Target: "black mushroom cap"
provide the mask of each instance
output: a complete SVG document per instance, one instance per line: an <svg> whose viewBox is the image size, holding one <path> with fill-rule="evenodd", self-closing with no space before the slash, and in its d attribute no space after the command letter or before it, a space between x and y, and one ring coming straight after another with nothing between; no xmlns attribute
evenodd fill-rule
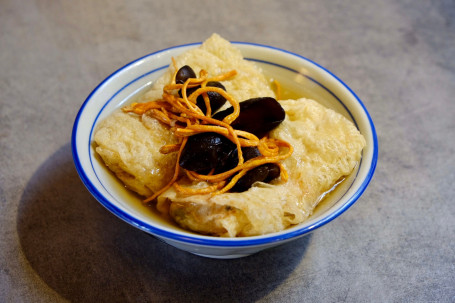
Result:
<svg viewBox="0 0 455 303"><path fill-rule="evenodd" d="M179 160L179 164L182 168L200 173L205 174L218 167L224 166L225 162L236 149L236 145L227 138L217 133L209 132L194 135L189 137L188 140L183 149Z"/></svg>
<svg viewBox="0 0 455 303"><path fill-rule="evenodd" d="M240 107L240 114L230 125L235 129L246 131L254 134L259 138L261 138L280 124L285 118L285 112L277 100L271 97L262 97L258 98L253 98L239 103ZM213 118L221 121L227 116L233 113L233 108L232 107L214 114Z"/></svg>
<svg viewBox="0 0 455 303"><path fill-rule="evenodd" d="M236 182L236 184L229 190L232 192L243 192L247 190L256 182L269 182L276 178L280 175L280 168L277 164L273 163L267 163L250 170Z"/></svg>
<svg viewBox="0 0 455 303"><path fill-rule="evenodd" d="M185 65L178 70L176 74L175 81L178 84L182 84L186 82L189 78L196 78L196 74L190 66L186 65Z"/></svg>
<svg viewBox="0 0 455 303"><path fill-rule="evenodd" d="M217 92L212 91L208 91L207 95L210 101L210 105L212 114L216 112L219 109L225 104L226 100L222 95ZM202 95L198 96L196 105L201 109L204 114L206 114L207 110L205 103L205 102ZM208 87L215 87L220 88L226 91L226 90L223 84L219 82L215 81L210 81L205 85Z"/></svg>

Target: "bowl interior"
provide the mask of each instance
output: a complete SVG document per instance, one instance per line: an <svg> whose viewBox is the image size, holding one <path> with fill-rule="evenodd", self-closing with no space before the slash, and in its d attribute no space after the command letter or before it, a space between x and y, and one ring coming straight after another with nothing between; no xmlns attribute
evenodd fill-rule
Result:
<svg viewBox="0 0 455 303"><path fill-rule="evenodd" d="M146 208L141 202L140 197L125 189L121 183L104 165L95 152L92 137L98 123L113 112L131 102L149 88L154 81L163 74L173 57L198 44L193 44L175 47L151 54L137 60L116 71L96 88L83 105L76 119L73 131L72 146L76 167L84 183L94 196L108 209L122 219L138 228L161 237L181 241L214 245L251 245L284 240L307 233L335 218L355 202L367 186L373 174L377 158L377 140L373 124L364 106L351 90L328 71L304 57L271 47L246 43L235 43L246 59L256 62L268 77L279 80L285 92L285 96L290 98L305 97L314 99L326 106L335 110L354 122L367 141L367 146L363 151L361 163L347 179L323 200L309 219L303 223L278 233L262 236L245 238L223 239L199 235L182 229L161 217L153 208Z"/></svg>

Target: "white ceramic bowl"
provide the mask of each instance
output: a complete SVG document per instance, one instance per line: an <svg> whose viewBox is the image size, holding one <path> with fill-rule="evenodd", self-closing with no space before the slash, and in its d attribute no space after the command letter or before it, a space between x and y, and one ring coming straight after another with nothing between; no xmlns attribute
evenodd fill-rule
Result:
<svg viewBox="0 0 455 303"><path fill-rule="evenodd" d="M366 139L366 146L362 154L362 160L356 171L317 207L313 215L305 222L280 232L259 236L239 238L220 238L195 234L184 230L164 220L157 214L142 205L138 198L128 192L112 174L107 171L102 162L96 157L93 145L93 132L98 122L129 102L136 96L148 88L165 70L171 62L171 58L191 48L197 47L199 43L178 46L166 49L147 55L132 62L116 71L94 89L83 104L75 120L72 135L72 150L76 168L84 184L95 198L112 213L137 228L153 235L175 247L199 255L217 258L235 258L249 255L264 249L276 246L303 236L332 221L356 202L364 191L372 178L376 166L378 151L378 143L373 123L364 105L351 89L325 68L299 55L273 47L249 43L233 42L241 51L246 59L256 62L268 76L278 80L282 86L297 95L312 98L344 115L354 122Z"/></svg>

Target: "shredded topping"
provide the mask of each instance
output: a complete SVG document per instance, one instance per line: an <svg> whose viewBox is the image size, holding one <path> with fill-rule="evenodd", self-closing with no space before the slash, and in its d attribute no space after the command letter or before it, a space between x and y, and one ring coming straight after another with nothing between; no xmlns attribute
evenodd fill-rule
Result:
<svg viewBox="0 0 455 303"><path fill-rule="evenodd" d="M169 126L175 136L179 138L179 144L165 145L160 148L160 153L167 154L177 152L177 160L173 177L166 186L143 201L146 203L152 201L172 186L182 195L210 194L215 195L224 193L230 190L242 176L250 170L267 163L274 163L279 166L281 180L285 183L289 177L281 162L293 153L293 147L287 142L266 136L259 138L253 134L248 132L234 129L230 124L239 116L240 112L239 102L228 93L219 87L206 86L209 81L223 81L231 79L238 73L234 70L210 78L205 70L201 70L198 78L189 78L182 84L178 84L175 80L178 69L173 58L175 71L170 83L163 88L162 98L144 103L134 103L123 108L123 112L130 112L139 115L146 114ZM238 162L237 167L221 173L213 174L213 170L208 175L202 175L182 168L178 163L183 150L190 136L206 132L216 133L226 137L237 146ZM223 96L233 106L233 112L221 121L212 118L212 110L207 92L215 92ZM204 188L194 188L182 186L178 181L182 169L188 178L193 181L207 181L210 185ZM244 162L244 160L241 147L257 147L262 155ZM205 115L196 104L196 100L201 94L207 109ZM188 96L186 89L200 87ZM177 96L176 90L181 90L182 97ZM282 90L278 86L278 91ZM286 151L282 151L283 147Z"/></svg>

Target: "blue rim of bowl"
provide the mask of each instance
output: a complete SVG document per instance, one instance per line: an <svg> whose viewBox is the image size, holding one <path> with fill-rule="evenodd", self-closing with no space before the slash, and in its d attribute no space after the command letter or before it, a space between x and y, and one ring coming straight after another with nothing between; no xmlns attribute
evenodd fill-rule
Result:
<svg viewBox="0 0 455 303"><path fill-rule="evenodd" d="M76 169L83 183L95 198L105 207L111 212L121 219L137 228L156 236L170 240L184 243L209 246L222 247L246 247L278 242L301 236L310 232L332 221L343 213L357 201L366 189L372 178L376 167L378 155L378 144L376 131L372 120L365 106L358 96L340 79L326 68L311 60L298 54L272 46L254 43L233 41L232 44L266 48L291 55L308 62L327 72L351 93L361 106L365 115L367 116L372 135L373 143L373 154L369 171L364 180L356 192L339 208L333 213L326 217L320 219L311 225L288 232L279 232L261 236L234 238L219 238L201 235L189 235L177 234L173 232L160 229L131 216L120 209L103 196L92 183L84 171L77 152L76 144L77 130L80 118L86 106L93 96L105 83L130 66L148 57L176 49L200 45L202 42L181 45L168 48L148 54L133 61L125 65L114 72L104 80L91 92L82 105L77 115L73 126L71 143L72 147L72 153ZM303 75L326 90L340 102L351 116L355 124L356 122L350 112L339 98L327 88L320 83L308 76ZM252 58L247 59L275 65L297 72L291 68L271 62ZM135 78L122 88L155 71L165 67L160 67ZM96 119L108 103L107 101L98 114ZM120 91L118 91L108 100L110 100ZM93 132L93 125L90 131Z"/></svg>

